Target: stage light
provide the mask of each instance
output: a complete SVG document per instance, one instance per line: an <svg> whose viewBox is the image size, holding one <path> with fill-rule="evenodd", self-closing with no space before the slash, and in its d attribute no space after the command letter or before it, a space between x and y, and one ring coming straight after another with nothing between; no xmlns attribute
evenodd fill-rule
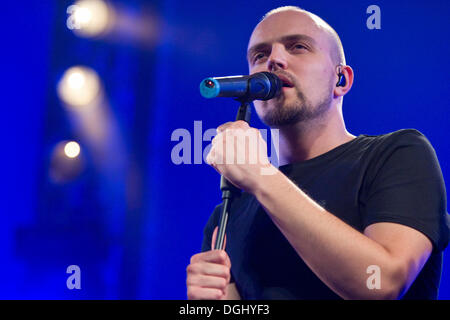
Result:
<svg viewBox="0 0 450 320"><path fill-rule="evenodd" d="M92 37L100 35L108 30L111 24L113 13L111 9L104 1L98 0L80 0L67 8L67 12L69 16L66 22L67 27L72 30L78 35L86 37Z"/></svg>
<svg viewBox="0 0 450 320"><path fill-rule="evenodd" d="M53 182L58 183L63 183L71 181L77 178L84 169L85 165L85 160L80 152L80 147L78 143L74 141L69 141L65 140L56 144L51 154L51 157L49 171L49 177Z"/></svg>
<svg viewBox="0 0 450 320"><path fill-rule="evenodd" d="M69 141L71 142L66 143L64 148L64 152L67 157L72 158L76 158L80 153L80 147L78 143L74 141Z"/></svg>
<svg viewBox="0 0 450 320"><path fill-rule="evenodd" d="M92 104L99 95L101 88L100 80L95 71L89 68L80 66L75 66L68 69L63 75L58 85L57 91L60 99L70 106L81 107Z"/></svg>

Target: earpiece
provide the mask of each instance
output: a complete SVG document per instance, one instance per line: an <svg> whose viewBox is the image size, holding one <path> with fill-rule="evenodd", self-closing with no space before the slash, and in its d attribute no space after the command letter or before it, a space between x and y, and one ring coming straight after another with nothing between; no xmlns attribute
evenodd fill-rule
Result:
<svg viewBox="0 0 450 320"><path fill-rule="evenodd" d="M345 74L339 73L338 76L338 81L336 85L338 87L344 87L346 84L346 79L344 75Z"/></svg>
<svg viewBox="0 0 450 320"><path fill-rule="evenodd" d="M344 75L341 71L342 64L341 64L339 65L338 66L339 69L338 74L338 82L336 83L336 87L344 87L346 84L346 79Z"/></svg>

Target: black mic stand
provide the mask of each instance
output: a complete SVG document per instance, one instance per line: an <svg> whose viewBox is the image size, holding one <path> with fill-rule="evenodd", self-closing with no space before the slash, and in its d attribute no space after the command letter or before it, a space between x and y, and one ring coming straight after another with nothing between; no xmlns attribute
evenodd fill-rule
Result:
<svg viewBox="0 0 450 320"><path fill-rule="evenodd" d="M241 190L228 181L223 175L221 175L220 188L222 192L222 198L223 202L218 231L215 244L214 249L224 249L224 241L229 212L231 204L234 198L241 193ZM250 122L251 108L248 101L243 99L244 100L237 100L241 103L236 117L236 121L241 120L245 121L248 123Z"/></svg>

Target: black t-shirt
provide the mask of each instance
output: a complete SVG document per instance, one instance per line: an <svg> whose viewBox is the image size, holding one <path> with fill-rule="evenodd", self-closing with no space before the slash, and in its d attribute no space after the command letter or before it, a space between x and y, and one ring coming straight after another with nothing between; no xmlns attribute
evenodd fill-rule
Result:
<svg viewBox="0 0 450 320"><path fill-rule="evenodd" d="M427 236L433 244L432 254L403 299L437 299L442 265L442 252L448 244L449 232L445 187L439 164L434 149L424 135L412 128L378 136L362 135L319 156L302 162L282 166L278 169L295 183L302 190L326 210L361 232L371 224L379 222L392 222L412 227ZM341 299L322 282L307 266L272 221L253 195L244 192L232 203L227 228L227 243L226 250L232 263L231 274L242 299ZM217 205L204 230L202 251L210 250L212 231L218 224L221 205Z"/></svg>

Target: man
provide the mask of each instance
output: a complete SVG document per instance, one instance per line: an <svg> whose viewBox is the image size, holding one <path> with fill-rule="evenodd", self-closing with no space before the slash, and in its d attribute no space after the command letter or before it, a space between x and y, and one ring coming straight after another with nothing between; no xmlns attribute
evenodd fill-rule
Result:
<svg viewBox="0 0 450 320"><path fill-rule="evenodd" d="M272 100L253 102L259 117L270 127L279 129L279 169L274 168L266 159L258 163L230 164L223 160L228 147L239 149L234 136L255 130L242 121L226 123L218 128L207 162L244 192L232 205L227 229L226 250L211 250L216 236L220 210L219 205L208 221L201 253L194 255L187 269L187 294L189 299L394 299L402 298L437 299L443 251L448 242L445 185L434 150L425 137L416 130L403 130L379 136L361 135L357 137L347 132L342 115L342 99L352 86L354 76L351 67L346 65L342 45L336 32L319 17L296 7L283 7L270 11L252 32L248 47L249 74L264 71L274 72L283 82L282 94ZM261 174L263 169L273 169L274 174Z"/></svg>

